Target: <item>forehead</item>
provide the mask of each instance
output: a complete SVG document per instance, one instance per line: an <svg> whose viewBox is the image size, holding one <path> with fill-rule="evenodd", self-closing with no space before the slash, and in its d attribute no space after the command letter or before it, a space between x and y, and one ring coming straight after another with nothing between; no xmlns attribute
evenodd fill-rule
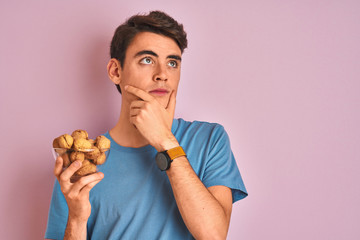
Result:
<svg viewBox="0 0 360 240"><path fill-rule="evenodd" d="M133 57L137 52L145 50L149 50L153 51L159 55L159 56L164 55L164 56L173 55L175 54L181 56L181 51L175 40L166 36L150 32L142 32L137 34L136 34L134 38L130 44L127 50L127 54L125 54L130 56L128 57Z"/></svg>

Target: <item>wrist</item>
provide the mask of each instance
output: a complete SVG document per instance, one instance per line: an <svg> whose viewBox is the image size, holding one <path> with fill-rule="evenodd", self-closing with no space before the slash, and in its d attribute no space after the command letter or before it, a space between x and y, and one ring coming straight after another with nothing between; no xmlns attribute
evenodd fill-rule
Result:
<svg viewBox="0 0 360 240"><path fill-rule="evenodd" d="M80 225L85 224L86 226L88 219L89 218L84 216L82 217L83 216L78 216L70 214L69 214L68 218L68 222L72 224L73 225Z"/></svg>
<svg viewBox="0 0 360 240"><path fill-rule="evenodd" d="M171 134L171 135L164 139L156 146L155 147L158 152L162 152L179 146L179 144L177 140L173 134Z"/></svg>

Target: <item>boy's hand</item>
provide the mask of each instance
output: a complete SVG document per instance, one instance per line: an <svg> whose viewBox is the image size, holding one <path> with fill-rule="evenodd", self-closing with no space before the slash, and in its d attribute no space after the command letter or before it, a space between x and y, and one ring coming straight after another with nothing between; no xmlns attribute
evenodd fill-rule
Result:
<svg viewBox="0 0 360 240"><path fill-rule="evenodd" d="M103 179L104 176L103 173L98 172L87 176L82 177L77 181L75 183L71 183L70 179L73 175L81 166L81 161L75 161L67 168L63 171L63 160L61 157L57 157L54 169L54 174L59 182L61 190L65 197L69 210L69 219L77 221L87 221L90 215L91 211L91 207L89 199L89 193L92 188Z"/></svg>
<svg viewBox="0 0 360 240"><path fill-rule="evenodd" d="M139 131L149 142L153 146L159 151L163 151L179 145L176 140L171 131L172 122L174 117L176 101L174 90L171 94L166 109L153 96L146 92L138 88L131 86L126 86L125 89L128 92L140 98L140 100L136 100L131 103L130 108L130 122L134 124Z"/></svg>

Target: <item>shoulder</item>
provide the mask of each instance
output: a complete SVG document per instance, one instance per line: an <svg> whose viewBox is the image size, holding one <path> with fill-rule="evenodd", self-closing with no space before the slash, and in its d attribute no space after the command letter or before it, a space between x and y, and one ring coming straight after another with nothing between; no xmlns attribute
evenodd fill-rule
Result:
<svg viewBox="0 0 360 240"><path fill-rule="evenodd" d="M224 139L228 139L228 136L224 128L221 124L217 123L213 123L204 121L187 121L181 118L177 119L174 119L173 126L173 132L176 136L181 137L192 138L193 140L197 139L199 141L205 141L209 143L215 142L219 139L223 138Z"/></svg>
<svg viewBox="0 0 360 240"><path fill-rule="evenodd" d="M217 123L208 122L204 121L196 121L198 120L192 121L187 121L181 118L177 119L174 119L173 125L174 124L175 125L175 129L173 130L185 130L204 131L210 132L217 131L225 131L223 126L221 124Z"/></svg>

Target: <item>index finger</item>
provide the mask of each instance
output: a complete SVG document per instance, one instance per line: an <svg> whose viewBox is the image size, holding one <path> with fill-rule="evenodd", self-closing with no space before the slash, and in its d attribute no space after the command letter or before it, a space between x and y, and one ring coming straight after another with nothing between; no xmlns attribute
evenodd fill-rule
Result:
<svg viewBox="0 0 360 240"><path fill-rule="evenodd" d="M149 94L141 89L128 85L126 85L125 88L126 91L136 96L145 101L149 101L153 100L153 97Z"/></svg>
<svg viewBox="0 0 360 240"><path fill-rule="evenodd" d="M176 95L174 90L173 90L169 98L169 101L167 106L166 109L171 115L173 119L175 113L176 99Z"/></svg>
<svg viewBox="0 0 360 240"><path fill-rule="evenodd" d="M60 174L59 179L61 181L66 182L70 181L70 179L79 168L81 167L82 163L78 160L77 160L72 163L71 163L69 167L68 167Z"/></svg>

